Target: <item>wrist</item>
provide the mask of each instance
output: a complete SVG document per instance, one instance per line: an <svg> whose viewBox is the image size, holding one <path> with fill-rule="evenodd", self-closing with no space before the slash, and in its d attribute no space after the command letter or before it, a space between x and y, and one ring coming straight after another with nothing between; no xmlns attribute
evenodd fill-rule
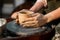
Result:
<svg viewBox="0 0 60 40"><path fill-rule="evenodd" d="M44 15L43 18L45 21L45 23L48 23L48 16L46 15Z"/></svg>
<svg viewBox="0 0 60 40"><path fill-rule="evenodd" d="M47 18L46 23L49 23L50 22L50 18L49 20L50 16L48 15L44 15L44 17L46 20Z"/></svg>
<svg viewBox="0 0 60 40"><path fill-rule="evenodd" d="M29 9L35 12L42 8L42 7L45 5L41 2L36 1L36 3Z"/></svg>
<svg viewBox="0 0 60 40"><path fill-rule="evenodd" d="M47 23L57 19L60 18L60 8L57 8L57 9L45 15L44 17L48 19L47 22Z"/></svg>

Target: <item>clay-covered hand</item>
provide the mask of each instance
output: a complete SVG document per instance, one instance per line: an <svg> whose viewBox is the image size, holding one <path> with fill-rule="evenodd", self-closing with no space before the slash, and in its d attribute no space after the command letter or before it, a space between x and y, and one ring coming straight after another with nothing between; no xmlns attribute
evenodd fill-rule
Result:
<svg viewBox="0 0 60 40"><path fill-rule="evenodd" d="M18 17L15 19L18 20L18 23L24 27L39 27L43 25L46 23L46 20L48 20L44 17L44 15L41 14L41 13L34 13L35 12L29 11L29 10L25 10L25 9L22 10L18 12L16 12ZM16 22L17 22L17 21Z"/></svg>
<svg viewBox="0 0 60 40"><path fill-rule="evenodd" d="M23 26L24 27L39 27L45 24L47 20L44 16L45 15L43 15L40 13L35 13L31 11L27 10L24 10L20 11L20 13L18 15L19 24Z"/></svg>
<svg viewBox="0 0 60 40"><path fill-rule="evenodd" d="M22 24L25 19L26 21L26 19L31 17L31 16L34 12L24 9L20 11L19 11L17 15L18 15L18 19L20 26Z"/></svg>
<svg viewBox="0 0 60 40"><path fill-rule="evenodd" d="M22 23L23 27L39 27L45 24L47 20L48 19L44 18L44 16L42 14L36 13L34 14L33 15L33 16L29 18L26 18Z"/></svg>

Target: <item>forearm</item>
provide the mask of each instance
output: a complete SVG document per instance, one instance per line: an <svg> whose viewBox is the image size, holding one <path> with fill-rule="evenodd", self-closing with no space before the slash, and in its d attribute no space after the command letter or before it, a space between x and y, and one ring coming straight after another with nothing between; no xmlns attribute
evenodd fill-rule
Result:
<svg viewBox="0 0 60 40"><path fill-rule="evenodd" d="M45 17L47 17L48 18L47 23L59 18L60 18L60 6L59 8L45 15Z"/></svg>
<svg viewBox="0 0 60 40"><path fill-rule="evenodd" d="M42 8L42 7L45 5L41 2L36 1L36 2L30 9L30 10L35 12Z"/></svg>

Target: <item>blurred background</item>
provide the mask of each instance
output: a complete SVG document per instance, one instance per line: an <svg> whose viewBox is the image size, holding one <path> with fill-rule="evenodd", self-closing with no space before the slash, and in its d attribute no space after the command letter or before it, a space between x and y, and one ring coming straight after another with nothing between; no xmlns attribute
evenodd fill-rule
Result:
<svg viewBox="0 0 60 40"><path fill-rule="evenodd" d="M23 3L25 1L21 0L16 1L18 0L0 0L0 12L2 13L0 13L2 17L8 17L15 7ZM20 1L21 1L21 2L20 3Z"/></svg>
<svg viewBox="0 0 60 40"><path fill-rule="evenodd" d="M23 5L25 4L23 3L27 4L26 3L29 4L27 3L32 1L31 5L33 2L34 1L36 0L0 0L0 17L9 17L9 16L12 12L13 10L19 6L20 6L20 4L23 8L25 6L22 6ZM23 9L21 7L19 8ZM26 5L26 7L27 6L29 5Z"/></svg>
<svg viewBox="0 0 60 40"><path fill-rule="evenodd" d="M14 0L0 0L0 11L1 17L8 17L9 14L13 11L14 7Z"/></svg>

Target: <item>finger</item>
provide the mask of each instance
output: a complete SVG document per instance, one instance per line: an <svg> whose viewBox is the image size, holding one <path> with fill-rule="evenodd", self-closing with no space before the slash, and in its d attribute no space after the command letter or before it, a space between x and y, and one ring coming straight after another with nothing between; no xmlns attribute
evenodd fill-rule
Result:
<svg viewBox="0 0 60 40"><path fill-rule="evenodd" d="M26 22L24 25L23 23L23 27L38 27L39 26L38 22L34 21L36 22Z"/></svg>
<svg viewBox="0 0 60 40"><path fill-rule="evenodd" d="M17 12L16 12L14 13L13 13L11 17L12 19L16 19L17 17Z"/></svg>
<svg viewBox="0 0 60 40"><path fill-rule="evenodd" d="M19 19L14 20L17 21L15 22L19 24Z"/></svg>
<svg viewBox="0 0 60 40"><path fill-rule="evenodd" d="M29 24L27 23L34 24L38 22L39 21L26 21L28 22L24 22L24 24L26 23Z"/></svg>
<svg viewBox="0 0 60 40"><path fill-rule="evenodd" d="M27 22L21 24L23 25L29 25L30 26L35 25L39 22L37 21L31 21Z"/></svg>
<svg viewBox="0 0 60 40"><path fill-rule="evenodd" d="M30 21L34 21L34 20L33 16L32 18L28 18L23 21L22 23Z"/></svg>
<svg viewBox="0 0 60 40"><path fill-rule="evenodd" d="M42 17L44 15L40 13L36 13L36 17Z"/></svg>

